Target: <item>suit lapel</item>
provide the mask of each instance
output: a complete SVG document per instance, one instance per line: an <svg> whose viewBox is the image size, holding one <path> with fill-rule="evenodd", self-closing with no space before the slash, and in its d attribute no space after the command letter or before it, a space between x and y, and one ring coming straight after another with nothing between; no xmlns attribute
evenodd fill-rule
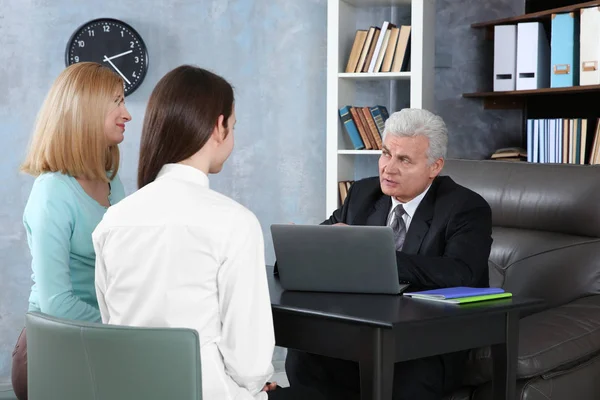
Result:
<svg viewBox="0 0 600 400"><path fill-rule="evenodd" d="M387 220L391 206L391 197L381 194L383 195L377 199L371 212L368 216L366 220L366 225L375 226L387 226Z"/></svg>
<svg viewBox="0 0 600 400"><path fill-rule="evenodd" d="M372 194L365 202L367 206L358 212L351 224L356 225L383 226L387 225L387 218L391 205L391 197L384 195L379 189L377 192Z"/></svg>
<svg viewBox="0 0 600 400"><path fill-rule="evenodd" d="M438 179L436 178L429 189L427 193L419 205L410 223L410 224L402 251L408 254L418 254L422 243L425 236L429 230L433 216L435 199L435 194L437 187Z"/></svg>

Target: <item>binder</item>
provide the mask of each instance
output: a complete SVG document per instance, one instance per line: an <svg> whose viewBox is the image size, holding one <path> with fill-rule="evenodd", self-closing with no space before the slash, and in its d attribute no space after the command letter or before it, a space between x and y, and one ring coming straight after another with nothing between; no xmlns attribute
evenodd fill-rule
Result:
<svg viewBox="0 0 600 400"><path fill-rule="evenodd" d="M600 84L600 72L599 68L600 52L600 7L593 7L589 8L580 9L580 85L595 85Z"/></svg>
<svg viewBox="0 0 600 400"><path fill-rule="evenodd" d="M579 85L579 32L580 30L579 21L574 12L569 13L557 14L552 14L551 31L551 87L567 87Z"/></svg>
<svg viewBox="0 0 600 400"><path fill-rule="evenodd" d="M550 46L542 23L536 22L517 23L517 77L516 90L529 90L549 87L550 81L549 69L550 57Z"/></svg>
<svg viewBox="0 0 600 400"><path fill-rule="evenodd" d="M494 72L493 91L514 91L516 88L516 68L517 46L517 25L498 25L494 27Z"/></svg>

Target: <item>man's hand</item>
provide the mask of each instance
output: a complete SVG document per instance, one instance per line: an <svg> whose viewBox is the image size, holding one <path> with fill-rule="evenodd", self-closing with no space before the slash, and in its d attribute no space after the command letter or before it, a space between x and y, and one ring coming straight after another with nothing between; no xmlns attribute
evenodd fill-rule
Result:
<svg viewBox="0 0 600 400"><path fill-rule="evenodd" d="M348 226L347 224L343 223L337 223L333 224L333 226Z"/></svg>
<svg viewBox="0 0 600 400"><path fill-rule="evenodd" d="M277 387L277 383L275 382L267 382L263 388L262 391L267 392L275 390Z"/></svg>

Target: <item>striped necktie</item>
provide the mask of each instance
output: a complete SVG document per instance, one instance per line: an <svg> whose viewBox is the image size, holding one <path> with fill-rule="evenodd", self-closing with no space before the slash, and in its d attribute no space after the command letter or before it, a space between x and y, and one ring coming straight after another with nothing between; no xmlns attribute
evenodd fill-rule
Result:
<svg viewBox="0 0 600 400"><path fill-rule="evenodd" d="M398 204L393 211L394 215L390 225L393 231L395 244L397 251L401 251L405 240L406 234L406 225L402 217L406 213L402 205Z"/></svg>

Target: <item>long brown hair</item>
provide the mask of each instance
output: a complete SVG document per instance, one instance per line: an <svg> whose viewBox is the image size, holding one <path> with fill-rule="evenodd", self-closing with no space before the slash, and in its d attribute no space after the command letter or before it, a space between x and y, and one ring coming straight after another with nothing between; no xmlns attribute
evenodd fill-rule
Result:
<svg viewBox="0 0 600 400"><path fill-rule="evenodd" d="M206 144L216 125L220 114L224 117L223 124L227 129L227 121L232 113L234 100L233 88L225 79L207 70L189 65L183 65L169 72L158 82L151 95L146 110L141 138L138 171L138 187L140 188L154 181L164 164L181 162L197 152Z"/></svg>
<svg viewBox="0 0 600 400"><path fill-rule="evenodd" d="M63 70L52 85L38 114L33 134L26 157L21 167L21 171L37 176L45 172L59 172L77 177L107 182L115 176L119 167L119 146L108 146L104 130L106 116L113 104L115 97L115 92L123 88L123 80L109 68L97 63L82 62L74 64ZM107 177L108 170L111 176Z"/></svg>

